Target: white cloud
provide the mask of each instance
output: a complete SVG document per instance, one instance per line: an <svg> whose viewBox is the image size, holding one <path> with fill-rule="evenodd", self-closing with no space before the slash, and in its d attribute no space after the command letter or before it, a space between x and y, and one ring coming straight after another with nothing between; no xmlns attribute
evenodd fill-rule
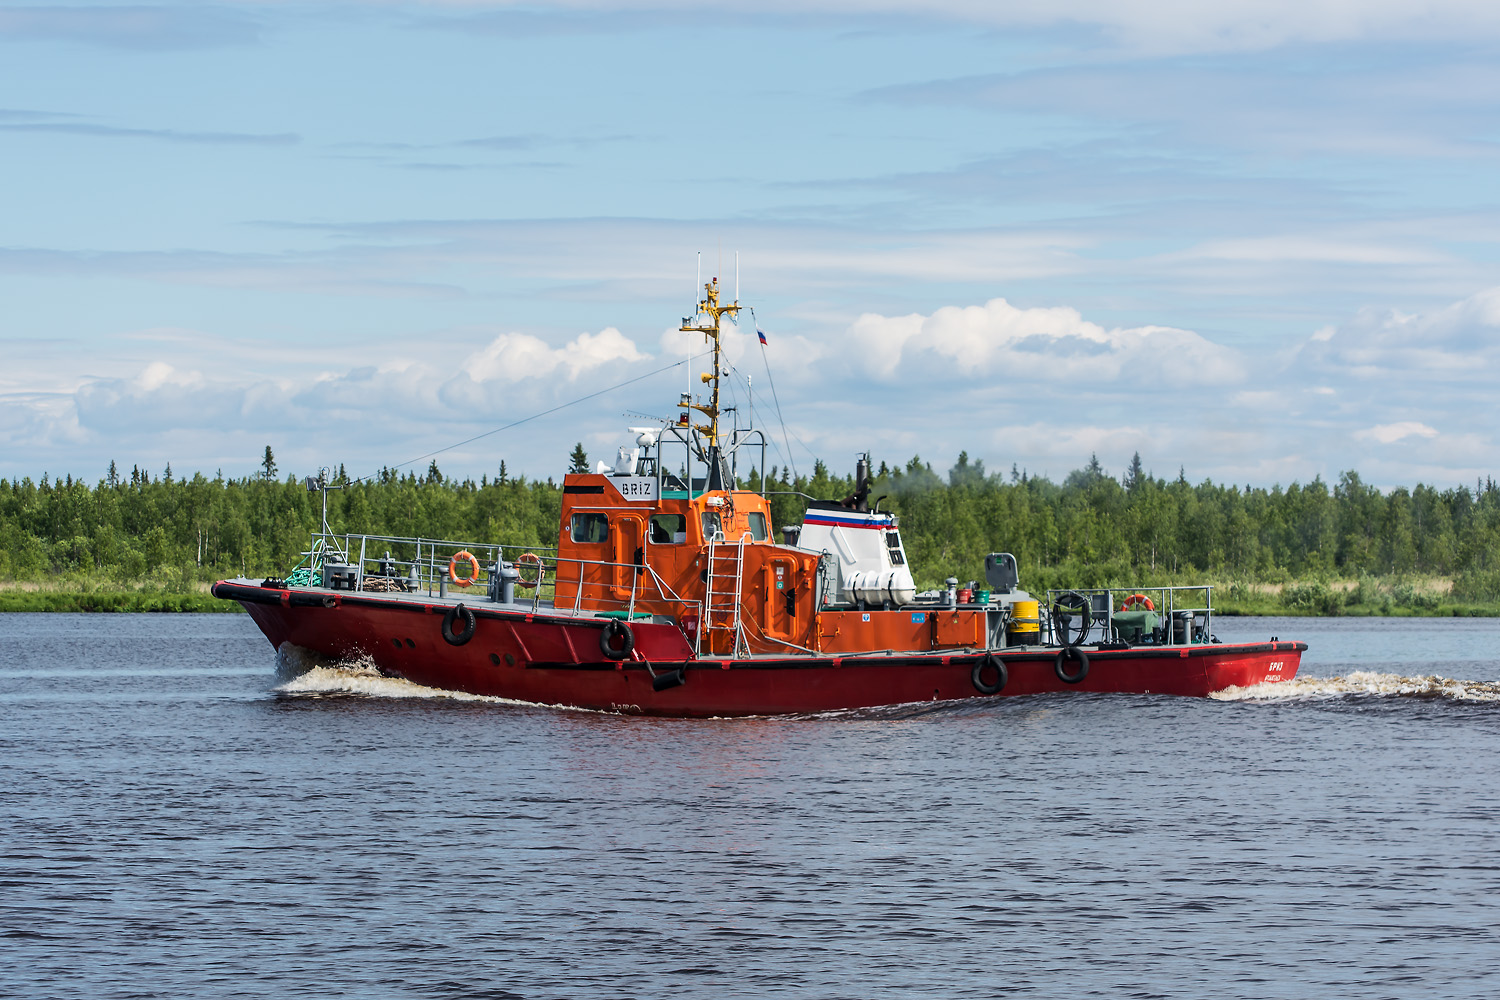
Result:
<svg viewBox="0 0 1500 1000"><path fill-rule="evenodd" d="M1395 423L1375 426L1355 433L1354 437L1359 440L1373 441L1382 444L1390 444L1409 437L1433 438L1439 435L1437 430L1423 423L1415 421L1404 421Z"/></svg>
<svg viewBox="0 0 1500 1000"><path fill-rule="evenodd" d="M1400 377L1419 392L1446 391L1478 381L1490 383L1500 371L1500 287L1485 290L1433 312L1414 314L1390 308L1366 307L1343 324L1318 330L1303 347L1297 364L1340 373L1354 373L1367 380ZM1426 379L1439 377L1448 381L1441 387Z"/></svg>
<svg viewBox="0 0 1500 1000"><path fill-rule="evenodd" d="M169 385L187 388L194 388L203 384L202 374L195 372L181 372L168 363L161 361L153 361L133 380L133 384L138 390L148 393Z"/></svg>
<svg viewBox="0 0 1500 1000"><path fill-rule="evenodd" d="M1292 355L1233 350L1192 331L1160 326L1108 327L1069 307L1020 309L1003 299L914 313L817 318L799 335L770 330L770 360L790 431L832 466L867 447L889 462L919 453L943 472L962 448L994 470L1019 465L1060 479L1094 453L1116 474L1137 450L1158 475L1173 476L1181 464L1193 480L1270 483L1355 468L1372 483L1467 482L1500 464L1492 389L1500 362L1500 291L1491 290L1426 312L1370 308L1318 329ZM423 339L454 346L414 352L409 338L370 348L358 367L336 367L333 353L215 366L220 344L132 339L152 353L129 362L94 357L92 365L118 372L49 394L0 393L0 431L12 474L102 469L110 459L243 474L269 442L289 471L342 460L363 470L420 455L576 399L702 348L701 336L663 330L654 361L616 326L567 338L516 332L434 331ZM667 415L688 377L681 368L445 456L444 471L494 471L503 455L512 472L555 476L574 440L605 457L626 440L627 411ZM755 377L757 418L775 442L767 463L787 460L749 321L724 328L729 360ZM811 462L802 444L793 443L799 465ZM55 461L66 444L67 466Z"/></svg>
<svg viewBox="0 0 1500 1000"><path fill-rule="evenodd" d="M1074 308L1018 308L999 297L982 306L944 307L930 314L889 317L871 313L861 315L843 336L848 358L868 373L888 380L914 362L933 361L944 371L960 376L1021 375L1030 380L1111 382L1125 374L1225 383L1243 380L1245 366L1237 351L1211 342L1191 331L1159 326L1108 329L1084 319Z"/></svg>
<svg viewBox="0 0 1500 1000"><path fill-rule="evenodd" d="M55 439L136 450L139 434L223 434L252 429L260 435L316 426L322 435L334 430L364 436L378 426L377 438L467 424L468 420L523 416L528 408L542 408L575 391L565 388L588 373L649 359L615 327L582 334L556 348L529 334L506 333L466 356L456 351L447 367L430 355L424 363L397 356L342 370L289 370L272 378L244 369L207 375L158 359L144 363L132 373L87 379L75 391L42 396L11 393L0 398L0 439L29 444ZM198 464L192 455L177 451L178 464Z"/></svg>
<svg viewBox="0 0 1500 1000"><path fill-rule="evenodd" d="M549 375L560 369L566 369L570 381L575 381L581 373L615 362L635 362L647 358L636 347L635 343L614 327L608 327L596 334L584 333L559 348L553 348L537 337L519 333L507 333L498 336L483 349L469 356L461 366L462 373L476 383L495 382L510 383Z"/></svg>

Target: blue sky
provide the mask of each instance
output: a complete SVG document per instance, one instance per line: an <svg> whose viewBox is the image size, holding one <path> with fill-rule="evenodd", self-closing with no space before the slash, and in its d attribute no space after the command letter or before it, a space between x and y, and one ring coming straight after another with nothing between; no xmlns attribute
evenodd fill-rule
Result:
<svg viewBox="0 0 1500 1000"><path fill-rule="evenodd" d="M1500 470L1494 387L1500 379L1500 14L1475 3L1169 3L811 2L743 4L274 3L0 6L0 476L101 476L107 464L247 474L270 443L287 472L343 462L353 473L398 463L673 363L692 347L672 331L690 306L697 254L730 285L738 251L742 294L771 340L764 360L750 331L729 337L732 359L763 395L770 361L797 464L847 468L861 449L893 463L917 454L944 470L959 453L1060 477L1096 454L1116 474L1136 450L1156 473L1269 485L1356 469L1376 484L1461 484ZM447 473L559 475L574 441L606 458L641 414L667 416L689 373L684 365L439 457Z"/></svg>

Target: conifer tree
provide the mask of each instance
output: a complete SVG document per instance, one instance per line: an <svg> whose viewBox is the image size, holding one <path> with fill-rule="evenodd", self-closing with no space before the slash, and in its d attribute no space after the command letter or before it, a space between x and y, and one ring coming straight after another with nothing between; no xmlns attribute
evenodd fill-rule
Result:
<svg viewBox="0 0 1500 1000"><path fill-rule="evenodd" d="M584 473L589 472L588 457L581 443L577 442L570 456L571 465L568 472L575 473Z"/></svg>

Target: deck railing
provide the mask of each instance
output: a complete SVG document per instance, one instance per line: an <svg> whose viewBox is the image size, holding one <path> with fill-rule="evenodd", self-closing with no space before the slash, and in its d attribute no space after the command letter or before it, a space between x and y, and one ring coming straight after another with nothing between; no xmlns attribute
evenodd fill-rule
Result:
<svg viewBox="0 0 1500 1000"><path fill-rule="evenodd" d="M559 557L557 547L515 545L379 535L315 533L303 561L303 575L287 578L292 585L326 586L338 589L422 594L442 598L471 594L491 600L500 600L505 573L513 570L514 600L537 608L547 601L559 610L581 614L586 600L591 614L600 610L636 616L638 603L669 604L675 615L701 615L701 602L682 599L650 565ZM464 551L473 556L478 569L463 561L460 576L475 576L467 587L454 583L451 571L455 558ZM561 604L556 604L559 587L573 593ZM626 577L630 580L627 597L620 594Z"/></svg>
<svg viewBox="0 0 1500 1000"><path fill-rule="evenodd" d="M689 600L674 592L651 565L559 557L558 548L364 534L315 533L300 570L287 578L293 586L328 586L337 589L421 594L439 598L464 596L493 601L501 600L507 575L514 586L513 601L539 608L545 603L562 613L640 615L640 605L694 623L696 644L714 621L707 597ZM1065 645L1127 638L1136 644L1177 646L1212 641L1211 585L1185 587L1081 588L1047 591L1048 610L1041 622L1044 643ZM1153 629L1115 618L1124 600L1138 594L1150 599L1157 619ZM739 583L722 595L728 602L720 612L732 608L736 650L742 645L741 614L759 631L754 615L742 605ZM465 587L454 584L449 568L459 552L472 554L478 570L464 560L464 578L473 573L473 583ZM1080 612L1066 610L1083 604L1089 608L1089 624L1078 633ZM1004 610L993 606L1001 615L999 629L991 618L990 641L1004 634Z"/></svg>
<svg viewBox="0 0 1500 1000"><path fill-rule="evenodd" d="M1157 587L1052 589L1047 592L1047 604L1051 612L1043 615L1043 627L1050 641L1056 644L1083 644L1091 633L1100 641L1119 640L1125 631L1135 632L1135 627L1114 619L1127 599L1139 595L1149 600L1161 624L1149 635L1136 635L1135 641L1142 644L1169 645L1187 645L1213 641L1212 628L1211 585ZM1073 597L1081 597L1088 603L1089 621L1081 637L1074 638L1071 631L1079 626L1073 623L1069 635L1060 635L1059 616L1082 617L1069 609L1078 605Z"/></svg>

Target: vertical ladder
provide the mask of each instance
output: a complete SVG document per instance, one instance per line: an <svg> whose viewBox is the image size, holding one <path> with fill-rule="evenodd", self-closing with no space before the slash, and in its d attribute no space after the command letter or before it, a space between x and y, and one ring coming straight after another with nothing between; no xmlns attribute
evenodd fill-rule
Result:
<svg viewBox="0 0 1500 1000"><path fill-rule="evenodd" d="M708 550L707 577L699 635L699 649L700 653L704 634L709 634L709 650L714 651L713 635L728 634L731 638L730 656L739 657L744 646L741 618L742 580L742 568L744 545L748 533L743 534L737 543L729 544L721 532L715 532L709 540Z"/></svg>

